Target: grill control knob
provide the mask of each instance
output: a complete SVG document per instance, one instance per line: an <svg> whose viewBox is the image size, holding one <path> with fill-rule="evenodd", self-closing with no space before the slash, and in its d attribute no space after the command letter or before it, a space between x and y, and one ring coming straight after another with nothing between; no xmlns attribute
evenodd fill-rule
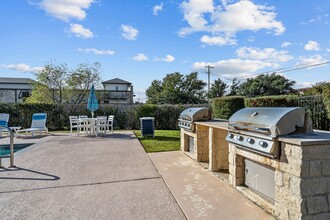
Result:
<svg viewBox="0 0 330 220"><path fill-rule="evenodd" d="M254 144L255 143L254 139L250 138L248 138L247 141L249 144Z"/></svg>
<svg viewBox="0 0 330 220"><path fill-rule="evenodd" d="M235 138L234 137L234 134L231 134L231 133L227 136L231 139Z"/></svg>
<svg viewBox="0 0 330 220"><path fill-rule="evenodd" d="M260 141L259 144L261 147L266 148L268 145L268 143L264 141Z"/></svg>
<svg viewBox="0 0 330 220"><path fill-rule="evenodd" d="M243 141L244 140L243 136L238 136L240 135L236 136L236 139L239 141Z"/></svg>

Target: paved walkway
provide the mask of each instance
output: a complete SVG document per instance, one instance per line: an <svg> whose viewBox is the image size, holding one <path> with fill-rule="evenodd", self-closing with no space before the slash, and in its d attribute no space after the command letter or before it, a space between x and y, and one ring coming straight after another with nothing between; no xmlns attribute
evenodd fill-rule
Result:
<svg viewBox="0 0 330 220"><path fill-rule="evenodd" d="M74 137L66 135L50 135L39 138L17 138L15 143L36 143L16 153L15 158L16 168L10 168L0 169L0 219L123 219L169 219L173 220L190 219L272 219L265 212L230 187L218 178L181 152L169 152L146 154L139 142L131 132L122 132L112 134L106 137ZM0 145L9 141L5 138L1 138Z"/></svg>
<svg viewBox="0 0 330 220"><path fill-rule="evenodd" d="M89 137L49 136L38 139L25 139L17 138L15 143L37 141L38 143L18 152L15 157L16 168L0 169L0 219L96 219L186 219L183 213L155 167L132 132L113 133L107 137ZM4 138L0 142L7 142Z"/></svg>
<svg viewBox="0 0 330 220"><path fill-rule="evenodd" d="M200 219L233 220L263 220L274 219L263 210L229 186L230 185L214 175L182 152L178 151L173 152L153 153L149 154L149 155L172 193L189 220Z"/></svg>

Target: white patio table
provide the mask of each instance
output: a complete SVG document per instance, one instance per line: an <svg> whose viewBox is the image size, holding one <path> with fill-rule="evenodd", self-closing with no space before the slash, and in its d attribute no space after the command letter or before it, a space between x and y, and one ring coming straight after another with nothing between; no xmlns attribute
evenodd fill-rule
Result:
<svg viewBox="0 0 330 220"><path fill-rule="evenodd" d="M84 133L86 134L93 135L91 134L97 135L96 130L96 124L97 118L80 118L79 120L78 118L79 127L78 132L78 136L80 133Z"/></svg>

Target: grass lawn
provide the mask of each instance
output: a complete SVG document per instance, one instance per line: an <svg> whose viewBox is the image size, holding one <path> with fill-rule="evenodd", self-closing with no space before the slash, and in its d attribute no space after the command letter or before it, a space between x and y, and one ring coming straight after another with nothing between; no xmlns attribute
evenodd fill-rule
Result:
<svg viewBox="0 0 330 220"><path fill-rule="evenodd" d="M141 135L141 131L139 130L135 130L134 133L136 136L140 141L147 153L155 152L170 151L179 150L180 148L180 130L156 130L155 133L155 138L150 137L146 137L142 138Z"/></svg>

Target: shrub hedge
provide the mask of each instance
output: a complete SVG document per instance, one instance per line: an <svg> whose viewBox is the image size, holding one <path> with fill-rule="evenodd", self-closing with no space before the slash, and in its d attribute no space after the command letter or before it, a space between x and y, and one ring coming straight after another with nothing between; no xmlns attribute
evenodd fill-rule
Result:
<svg viewBox="0 0 330 220"><path fill-rule="evenodd" d="M299 97L295 95L280 95L278 96L268 96L249 98L245 98L245 106L248 107L293 107L298 106L298 101Z"/></svg>
<svg viewBox="0 0 330 220"><path fill-rule="evenodd" d="M163 105L153 105L143 104L141 105L111 106L107 105L100 105L100 108L94 112L95 116L100 115L115 115L114 126L117 129L140 129L140 117L155 117L155 129L167 130L178 129L178 119L181 112L189 106ZM86 115L91 118L91 112L86 107L86 105L66 105L44 104L26 104L22 103L16 104L0 103L0 113L6 113L10 114L9 126L22 126L23 128L27 128L31 126L32 116L35 113L47 113L47 127L51 130L64 130L69 129L69 115Z"/></svg>
<svg viewBox="0 0 330 220"><path fill-rule="evenodd" d="M236 96L231 96L233 97L228 96L226 97L214 98L211 103L212 109L213 118L228 119L229 119L232 114L241 109L245 107L244 104L244 97Z"/></svg>

